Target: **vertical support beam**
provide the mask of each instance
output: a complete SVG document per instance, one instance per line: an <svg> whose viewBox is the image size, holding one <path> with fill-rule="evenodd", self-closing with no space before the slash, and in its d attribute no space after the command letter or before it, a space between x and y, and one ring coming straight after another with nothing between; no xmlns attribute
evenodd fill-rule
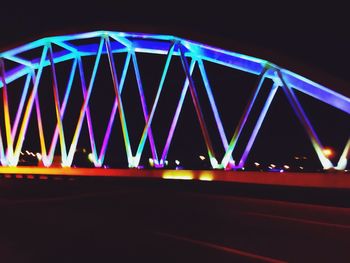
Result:
<svg viewBox="0 0 350 263"><path fill-rule="evenodd" d="M79 118L77 124L68 155L66 165L70 166L73 160L74 154L76 150L77 143L79 138L83 122L88 106L89 101L94 84L95 79L102 52L103 48L104 40L101 36L100 44L99 42L99 47L96 53L96 57L93 70L87 91L84 97L84 101L82 106L80 112Z"/></svg>
<svg viewBox="0 0 350 263"><path fill-rule="evenodd" d="M345 146L342 154L338 162L336 169L339 170L345 170L348 162L350 158L350 138L349 138Z"/></svg>
<svg viewBox="0 0 350 263"><path fill-rule="evenodd" d="M110 117L107 127L104 137L98 160L98 163L102 165L104 161L104 159L108 144L112 127L115 117L118 105L118 101L117 96L114 101L114 102ZM132 53L128 52L126 57L122 74L121 79L119 85L120 93L122 93L122 92L127 74L131 58L131 54Z"/></svg>
<svg viewBox="0 0 350 263"><path fill-rule="evenodd" d="M24 115L22 123L18 137L15 150L13 160L10 162L14 165L18 164L19 155L23 144L29 121L30 116L35 98L36 98L39 84L43 69L46 59L48 49L48 45L44 45L42 54L39 65L38 70L30 97L29 97Z"/></svg>
<svg viewBox="0 0 350 263"><path fill-rule="evenodd" d="M149 117L146 122L140 141L136 154L135 159L135 161L138 165L143 151L146 139L146 136L153 120L153 119L158 103L164 84L165 80L170 64L174 50L175 46L175 43L172 43L168 51L166 61L161 78L155 98L153 104ZM156 163L156 167L162 165L159 165L159 160L157 159L156 158L155 162L158 162L158 164Z"/></svg>
<svg viewBox="0 0 350 263"><path fill-rule="evenodd" d="M242 156L240 160L237 168L242 168L244 165L258 133L264 120L272 101L278 89L278 84L274 83L271 89L263 107L262 111L261 111L254 128L247 144Z"/></svg>
<svg viewBox="0 0 350 263"><path fill-rule="evenodd" d="M3 59L0 59L0 66L1 70L0 75L1 73L1 79L3 83L2 91L3 99L4 114L5 126L6 141L7 143L6 157L9 162L13 157L13 140L11 130L11 123L9 111L8 97L6 80L5 71L5 67ZM8 165L15 165L10 161Z"/></svg>
<svg viewBox="0 0 350 263"><path fill-rule="evenodd" d="M142 85L140 73L137 60L136 55L134 51L132 51L132 57L134 69L138 87L139 92L140 96L143 113L145 121L146 124L149 118L146 101ZM153 133L151 128L150 127L147 131L148 136L150 144L150 146L152 154L152 158L158 162L158 157L154 141ZM139 163L135 157L133 167L137 167Z"/></svg>
<svg viewBox="0 0 350 263"><path fill-rule="evenodd" d="M186 76L189 80L189 84L191 96L193 101L202 132L206 145L210 162L213 168L218 168L217 165L217 161L215 157L215 154L207 128L202 110L200 105L198 96L194 82L190 73L188 63L184 53L182 49L182 46L180 44L180 55L183 68L185 72Z"/></svg>
<svg viewBox="0 0 350 263"><path fill-rule="evenodd" d="M229 162L230 158L232 158L232 154L235 147L236 146L241 133L246 123L257 97L265 78L268 69L269 68L265 67L259 76L258 82L254 91L244 110L243 114L239 122L231 139L228 149L225 154L222 160L221 165L222 168L226 168Z"/></svg>
<svg viewBox="0 0 350 263"><path fill-rule="evenodd" d="M288 100L297 116L307 133L317 154L320 161L323 167L323 169L329 169L333 167L333 166L330 160L324 155L323 151L323 147L308 118L299 102L292 89L288 86L283 77L281 71L277 71L277 74L279 78L282 83L282 87L284 92L286 95Z"/></svg>
<svg viewBox="0 0 350 263"><path fill-rule="evenodd" d="M121 123L126 151L129 167L134 167L134 163L132 153L129 137L126 120L125 118L124 109L121 98L120 92L118 87L118 83L115 65L110 43L109 38L108 36L105 36L105 39L107 51L113 82L114 87L116 95L118 101L118 105L119 115Z"/></svg>
<svg viewBox="0 0 350 263"><path fill-rule="evenodd" d="M160 162L162 166L165 162L169 149L178 120L183 104L189 85L189 80L186 76L185 80L180 97L174 116L171 125L168 135L165 145L163 149L162 156ZM192 59L190 66L189 73L192 75L195 66L196 60Z"/></svg>

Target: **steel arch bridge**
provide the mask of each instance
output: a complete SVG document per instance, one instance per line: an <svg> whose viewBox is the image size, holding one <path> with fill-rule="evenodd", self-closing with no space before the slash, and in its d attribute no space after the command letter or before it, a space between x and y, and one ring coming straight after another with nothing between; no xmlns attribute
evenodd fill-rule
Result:
<svg viewBox="0 0 350 263"><path fill-rule="evenodd" d="M84 121L87 123L93 163L95 167L102 167L113 124L118 114L120 120L128 166L138 168L147 140L150 146L153 161L156 168L164 167L186 94L190 92L212 169L239 168L243 167L277 90L282 89L294 111L307 133L315 151L324 169L334 168L344 170L349 159L350 145L350 136L345 145L339 160L335 165L324 155L323 146L294 91L299 91L350 115L350 98L265 60L209 46L173 36L136 33L97 31L86 33L43 38L7 51L0 53L0 86L2 95L3 121L0 132L0 158L2 166L17 166L25 140L37 139L40 143L43 164L48 168L52 165L56 148L60 147L61 163L63 167L71 167ZM226 136L207 73L203 61L208 61L224 67L235 69L258 76L258 82L231 137ZM167 136L166 142L161 152L157 152L152 129L152 124L162 92L167 73L173 57L177 57L181 60L182 70L186 76ZM107 56L115 95L114 102L108 124L102 137L102 146L97 149L89 104L94 86L96 75L102 56ZM129 69L129 64L133 64L144 117L144 128L136 148L132 149L129 133L122 92ZM151 107L147 107L137 57L138 53L164 55L164 67ZM46 141L41 113L45 110L39 102L38 91L44 69L51 71L53 99L55 110L55 127L50 146L46 147ZM192 76L195 66L199 70L215 121L222 145L225 150L223 157L219 159L216 155L205 117L198 97L196 84ZM236 165L232 157L241 134L251 113L263 84L269 78L273 83L247 142L240 160ZM83 100L78 118L74 126L74 134L69 146L65 135L64 118L71 92L73 79L77 73L80 77ZM13 83L20 78L25 79L15 117L11 120L8 91ZM58 85L56 70L57 64L71 60L72 66L68 75L68 83L63 87ZM92 74L87 81L82 60L85 56L94 58ZM36 120L39 133L38 138L27 138L28 124L34 117ZM127 56L122 66L122 73L118 76L116 68L117 62L112 54L123 53ZM40 50L39 55L30 54L35 50ZM64 95L59 96L62 89ZM10 62L12 67L6 67Z"/></svg>

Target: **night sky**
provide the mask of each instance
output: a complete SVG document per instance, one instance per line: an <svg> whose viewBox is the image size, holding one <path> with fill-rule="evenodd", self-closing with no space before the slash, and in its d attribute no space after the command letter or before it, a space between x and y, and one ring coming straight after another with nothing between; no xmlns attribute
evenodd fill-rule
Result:
<svg viewBox="0 0 350 263"><path fill-rule="evenodd" d="M218 0L207 4L188 1L164 1L160 2L144 1L140 2L134 1L95 1L91 3L87 1L62 1L32 2L18 3L14 1L1 4L0 29L0 50L5 50L45 36L100 30L125 31L171 34L231 50L266 59L349 96L350 92L350 78L348 61L350 61L350 37L348 27L350 23L350 17L345 13L347 8L339 6L335 7L321 3L300 5L293 2L265 3L236 3L232 1L224 1ZM326 120L332 124L326 126L324 134L342 138L332 144L341 145L349 132L349 117L344 121L344 114L329 113L333 116L323 117L327 119L336 118L335 124L330 120ZM318 109L314 110L310 109L310 115L314 114L316 122L322 121ZM273 136L279 136L267 128L263 134ZM277 114L270 122L277 121L283 117ZM343 130L341 136L337 136L333 129ZM262 147L269 146L261 142Z"/></svg>

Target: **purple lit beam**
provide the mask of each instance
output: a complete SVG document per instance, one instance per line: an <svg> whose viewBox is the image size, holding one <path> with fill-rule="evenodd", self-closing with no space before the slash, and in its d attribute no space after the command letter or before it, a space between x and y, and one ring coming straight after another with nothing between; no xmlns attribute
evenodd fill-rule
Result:
<svg viewBox="0 0 350 263"><path fill-rule="evenodd" d="M333 166L330 160L324 155L323 151L323 147L318 137L309 120L297 98L291 88L289 88L285 81L281 72L277 71L278 76L280 80L282 83L282 88L286 96L294 111L307 133L317 154L320 161L324 169L329 169L333 167Z"/></svg>
<svg viewBox="0 0 350 263"><path fill-rule="evenodd" d="M111 133L113 123L114 123L116 113L118 105L118 101L117 96L114 101L114 102L110 117L105 134L99 156L98 162L99 164L103 164L104 159ZM128 52L124 63L124 66L121 78L119 85L120 94L121 94L123 89L131 58L131 54L132 53Z"/></svg>
<svg viewBox="0 0 350 263"><path fill-rule="evenodd" d="M148 111L142 84L139 69L135 52L132 52L132 59L134 67L135 74L140 97L141 101L142 108L145 121L145 125L146 124L148 119L149 119ZM152 130L150 126L147 131L148 136L153 160L157 160L158 163L158 157L155 145ZM138 162L133 165L138 166Z"/></svg>
<svg viewBox="0 0 350 263"><path fill-rule="evenodd" d="M278 89L278 84L274 83L271 89L263 107L257 120L254 128L247 144L242 156L240 160L237 168L243 168L249 153L252 147L258 133L264 120L272 101Z"/></svg>
<svg viewBox="0 0 350 263"><path fill-rule="evenodd" d="M3 104L4 110L5 130L7 146L6 156L8 160L10 158L8 157L13 155L13 140L11 132L11 124L9 110L8 98L7 87L5 79L6 79L5 72L5 66L2 58L0 60L1 79L4 84L3 89L2 87Z"/></svg>
<svg viewBox="0 0 350 263"><path fill-rule="evenodd" d="M118 110L121 123L125 146L129 167L134 167L134 164L130 142L125 115L124 113L124 109L118 84L117 76L116 71L114 60L108 36L106 37L105 38L106 42L107 52L109 60L110 68L112 76L115 93L118 101Z"/></svg>
<svg viewBox="0 0 350 263"><path fill-rule="evenodd" d="M168 51L166 62L158 88L149 117L146 122L140 141L137 151L136 156L137 159L135 160L138 164L139 162L142 154L146 139L146 134L147 134L153 120L153 119L158 103L163 87L165 80L169 67L173 54L176 43L175 45L175 41L170 47ZM155 166L162 166L162 164L159 164L159 160L155 160L158 162Z"/></svg>
<svg viewBox="0 0 350 263"><path fill-rule="evenodd" d="M186 77L182 90L178 104L174 115L165 145L163 149L162 156L160 162L160 164L164 164L167 157L171 142L172 142L173 135L175 131L177 124L179 116L181 112L184 100L188 89L189 83L189 79ZM191 76L192 74L195 66L196 60L192 59L189 69L189 72Z"/></svg>
<svg viewBox="0 0 350 263"><path fill-rule="evenodd" d="M225 154L222 160L221 164L222 168L227 168L228 164L239 138L242 131L250 114L251 110L252 109L265 78L266 75L269 70L268 68L265 68L261 73L259 77L258 82L255 89L244 110L244 111L231 139L228 149Z"/></svg>
<svg viewBox="0 0 350 263"><path fill-rule="evenodd" d="M201 129L207 148L211 164L212 164L213 168L217 168L217 163L214 150L207 127L202 110L200 104L196 88L192 77L190 73L188 63L184 53L182 49L182 46L180 46L180 50L181 58L182 65L187 78L189 80L189 84L190 92L192 99L200 125Z"/></svg>

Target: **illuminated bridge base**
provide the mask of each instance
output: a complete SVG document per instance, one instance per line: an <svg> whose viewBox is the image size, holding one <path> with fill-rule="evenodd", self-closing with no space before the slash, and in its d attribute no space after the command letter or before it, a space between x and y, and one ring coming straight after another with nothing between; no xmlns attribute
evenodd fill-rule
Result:
<svg viewBox="0 0 350 263"><path fill-rule="evenodd" d="M350 177L344 173L335 172L321 173L296 173L290 172L286 173L245 171L244 172L215 170L162 170L130 169L115 169L93 168L57 168L35 167L0 167L0 174L9 177L19 175L21 176L16 178L25 178L29 176L37 175L41 176L45 179L56 176L89 177L93 176L106 178L105 177L133 178L177 180L192 180L241 183L258 184L282 186L307 187L346 189L350 189Z"/></svg>

